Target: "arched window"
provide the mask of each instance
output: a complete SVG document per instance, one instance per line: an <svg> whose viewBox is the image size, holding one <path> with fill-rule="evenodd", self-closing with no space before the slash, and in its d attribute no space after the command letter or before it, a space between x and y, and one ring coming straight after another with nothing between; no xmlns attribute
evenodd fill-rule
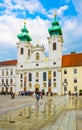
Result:
<svg viewBox="0 0 82 130"><path fill-rule="evenodd" d="M28 76L28 81L31 82L32 80L32 74L30 72Z"/></svg>
<svg viewBox="0 0 82 130"><path fill-rule="evenodd" d="M56 71L53 72L53 77L56 77Z"/></svg>
<svg viewBox="0 0 82 130"><path fill-rule="evenodd" d="M21 56L24 52L24 49L22 47L20 50L20 51Z"/></svg>
<svg viewBox="0 0 82 130"><path fill-rule="evenodd" d="M23 78L23 74L21 72L20 76L21 80Z"/></svg>
<svg viewBox="0 0 82 130"><path fill-rule="evenodd" d="M47 80L47 76L46 72L43 72L43 81L46 81Z"/></svg>
<svg viewBox="0 0 82 130"><path fill-rule="evenodd" d="M39 60L39 53L36 53L36 60Z"/></svg>
<svg viewBox="0 0 82 130"><path fill-rule="evenodd" d="M56 43L54 41L53 46L53 50L56 50Z"/></svg>
<svg viewBox="0 0 82 130"><path fill-rule="evenodd" d="M14 83L13 82L12 78L11 80L10 78L10 84Z"/></svg>
<svg viewBox="0 0 82 130"><path fill-rule="evenodd" d="M28 49L28 56L30 56L30 49Z"/></svg>

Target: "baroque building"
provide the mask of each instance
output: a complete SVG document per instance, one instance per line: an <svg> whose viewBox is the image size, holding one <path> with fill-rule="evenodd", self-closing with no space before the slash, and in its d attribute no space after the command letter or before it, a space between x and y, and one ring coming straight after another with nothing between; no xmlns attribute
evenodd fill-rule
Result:
<svg viewBox="0 0 82 130"><path fill-rule="evenodd" d="M17 60L0 62L0 87L1 91L5 91L6 88L8 92L9 91L13 91L16 93L18 93L20 91L34 91L38 90L40 91L44 90L45 92L49 91L50 92L61 94L61 69L62 51L62 44L63 40L62 35L62 30L60 26L58 21L56 20L56 16L55 16L51 26L48 30L50 36L48 38L49 53L49 57L46 57L45 54L45 49L43 45L41 45L41 46L37 43L34 47L31 42L32 40L31 36L30 36L26 26L26 21L24 21L24 26L21 30L21 33L17 35L19 41L17 44L17 51L18 53ZM12 70L12 74L11 76L11 72ZM3 73L4 71L4 75ZM8 71L8 75L7 73Z"/></svg>
<svg viewBox="0 0 82 130"><path fill-rule="evenodd" d="M15 60L6 61L0 62L0 92L14 92L17 94L21 91L29 91L33 92L37 90L42 91L48 92L52 92L56 94L68 93L69 91L74 93L75 92L80 90L81 88L81 82L79 76L79 75L82 70L82 53L80 54L73 54L63 55L62 57L62 47L63 41L62 30L57 19L56 20L56 16L54 16L54 20L52 21L52 25L49 29L48 27L49 37L47 38L48 40L49 56L48 58L45 54L45 49L43 45L39 45L38 41L37 43L34 47L31 42L32 40L31 36L30 36L26 26L26 19L24 22L24 26L21 30L21 33L17 35L19 41L17 44L17 59ZM74 73L71 72L75 71L74 72Z"/></svg>

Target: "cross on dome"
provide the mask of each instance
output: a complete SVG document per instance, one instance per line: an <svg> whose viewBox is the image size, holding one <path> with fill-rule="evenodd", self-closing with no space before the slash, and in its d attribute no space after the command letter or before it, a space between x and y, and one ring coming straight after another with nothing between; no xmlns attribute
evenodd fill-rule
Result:
<svg viewBox="0 0 82 130"><path fill-rule="evenodd" d="M54 15L55 19L57 15L57 11L55 10L54 10Z"/></svg>

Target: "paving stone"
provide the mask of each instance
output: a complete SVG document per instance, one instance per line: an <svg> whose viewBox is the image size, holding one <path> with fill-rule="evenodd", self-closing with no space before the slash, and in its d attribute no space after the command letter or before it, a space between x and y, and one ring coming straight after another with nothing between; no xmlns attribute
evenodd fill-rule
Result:
<svg viewBox="0 0 82 130"><path fill-rule="evenodd" d="M58 96L44 96L42 100L41 98L38 104L36 102L36 98L32 96L16 96L14 100L11 99L10 96L1 96L0 94L0 129L3 130L82 130L82 97L78 97L78 99L74 98L74 99L67 97L69 96L64 97Z"/></svg>

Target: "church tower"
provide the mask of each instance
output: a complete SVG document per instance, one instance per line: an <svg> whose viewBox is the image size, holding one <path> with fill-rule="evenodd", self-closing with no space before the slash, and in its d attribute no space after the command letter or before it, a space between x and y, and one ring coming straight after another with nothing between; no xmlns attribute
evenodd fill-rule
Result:
<svg viewBox="0 0 82 130"><path fill-rule="evenodd" d="M21 33L17 35L17 36L19 40L18 44L17 42L18 56L18 63L20 66L24 66L22 65L27 61L31 54L31 49L32 45L31 45L30 41L32 41L32 39L28 33L29 33L29 32L26 27L26 20L24 20L24 26L21 30Z"/></svg>
<svg viewBox="0 0 82 130"><path fill-rule="evenodd" d="M61 74L62 60L62 45L63 41L62 34L62 30L59 24L59 23L56 18L56 13L54 16L54 20L52 22L52 27L49 28L48 31L50 35L50 37L48 37L49 51L49 59L51 62L53 68L54 65L54 68L52 69L54 69L52 73L51 72L52 78L54 74L55 75L55 79L53 79L54 81L54 85L52 90L57 93L61 94L61 81L62 83L61 78ZM53 80L51 79L53 78L49 79L47 80Z"/></svg>
<svg viewBox="0 0 82 130"><path fill-rule="evenodd" d="M30 58L32 51L32 44L29 42L33 40L32 39L28 33L29 33L29 32L26 27L26 20L24 20L24 26L21 30L21 33L17 35L17 36L19 40L19 42L17 44L18 57L17 58L17 86L19 86L18 89L18 91L22 90L20 91L26 91L26 86L27 72L26 73L28 59Z"/></svg>
<svg viewBox="0 0 82 130"><path fill-rule="evenodd" d="M50 37L48 37L49 51L49 58L53 60L52 61L56 63L57 66L61 66L62 51L62 45L63 41L62 34L62 30L60 26L58 21L56 19L56 13L54 16L54 19L52 23L52 27L48 29L48 31L50 35Z"/></svg>

